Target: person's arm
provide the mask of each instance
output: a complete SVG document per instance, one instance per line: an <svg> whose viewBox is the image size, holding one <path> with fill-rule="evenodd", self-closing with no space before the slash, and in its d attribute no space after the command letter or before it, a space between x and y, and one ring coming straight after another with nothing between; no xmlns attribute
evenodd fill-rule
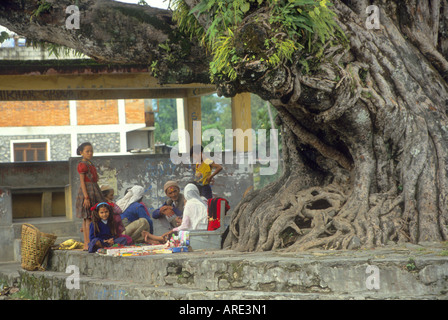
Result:
<svg viewBox="0 0 448 320"><path fill-rule="evenodd" d="M158 218L162 217L161 209L165 206L167 205L166 202L162 205L162 206L152 212L152 217L155 219L160 219Z"/></svg>
<svg viewBox="0 0 448 320"><path fill-rule="evenodd" d="M93 221L90 225L89 230L89 240L92 241L95 237L94 226Z"/></svg>
<svg viewBox="0 0 448 320"><path fill-rule="evenodd" d="M91 205L85 182L85 173L79 173L80 177L80 184L81 188L84 198L83 204L84 208L89 209L90 209Z"/></svg>
<svg viewBox="0 0 448 320"><path fill-rule="evenodd" d="M160 208L156 209L152 212L152 218L157 219L159 219L161 217Z"/></svg>
<svg viewBox="0 0 448 320"><path fill-rule="evenodd" d="M150 232L153 233L153 222L150 217L146 214L146 210L144 206L141 204L140 203L137 207L137 212L138 218L143 218L147 220L149 224L150 228Z"/></svg>
<svg viewBox="0 0 448 320"><path fill-rule="evenodd" d="M105 239L104 242L110 246L113 246L114 244L114 239L112 238L108 239Z"/></svg>
<svg viewBox="0 0 448 320"><path fill-rule="evenodd" d="M190 217L187 215L185 215L182 220L182 224L178 227L173 229L173 231L187 230L191 228Z"/></svg>
<svg viewBox="0 0 448 320"><path fill-rule="evenodd" d="M209 166L214 169L215 169L211 175L206 180L209 185L210 182L216 174L217 175L221 170L222 172L223 167L220 165L214 162Z"/></svg>

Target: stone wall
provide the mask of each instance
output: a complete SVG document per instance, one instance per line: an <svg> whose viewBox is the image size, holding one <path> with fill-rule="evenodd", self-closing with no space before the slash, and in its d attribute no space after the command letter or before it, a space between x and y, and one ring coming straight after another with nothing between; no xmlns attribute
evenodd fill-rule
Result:
<svg viewBox="0 0 448 320"><path fill-rule="evenodd" d="M77 137L78 145L84 142L91 142L94 150L94 153L97 152L103 153L108 152L120 152L120 133L90 133L88 134L78 134Z"/></svg>

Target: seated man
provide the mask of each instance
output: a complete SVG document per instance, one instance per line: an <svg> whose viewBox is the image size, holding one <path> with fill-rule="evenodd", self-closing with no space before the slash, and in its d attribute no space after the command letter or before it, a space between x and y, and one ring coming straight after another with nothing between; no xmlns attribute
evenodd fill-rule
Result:
<svg viewBox="0 0 448 320"><path fill-rule="evenodd" d="M126 191L125 196L116 203L122 210L121 218L125 230L123 234L130 236L135 243L144 242L144 238L142 235L142 231L149 231L152 235L153 231L153 223L142 201L144 190L144 188L140 186L134 186Z"/></svg>
<svg viewBox="0 0 448 320"><path fill-rule="evenodd" d="M165 183L164 188L165 194L169 197L162 206L152 212L152 217L155 219L161 219L163 224L165 228L170 229L173 227L177 227L183 214L185 199L182 193L180 193L180 188L176 181L169 181Z"/></svg>

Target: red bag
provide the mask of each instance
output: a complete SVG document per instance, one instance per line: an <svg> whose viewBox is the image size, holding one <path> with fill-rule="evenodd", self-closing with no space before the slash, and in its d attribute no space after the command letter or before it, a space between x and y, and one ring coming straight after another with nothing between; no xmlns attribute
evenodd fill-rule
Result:
<svg viewBox="0 0 448 320"><path fill-rule="evenodd" d="M213 198L208 200L208 220L209 218L208 227L207 231L212 231L217 229L220 227L221 223L221 214L225 215L230 208L230 207L227 200L223 198Z"/></svg>

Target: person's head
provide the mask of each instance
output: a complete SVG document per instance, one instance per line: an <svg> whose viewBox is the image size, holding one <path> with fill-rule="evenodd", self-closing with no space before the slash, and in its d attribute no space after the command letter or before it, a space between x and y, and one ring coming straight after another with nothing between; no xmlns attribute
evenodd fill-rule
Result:
<svg viewBox="0 0 448 320"><path fill-rule="evenodd" d="M193 199L200 199L200 193L198 188L195 184L191 183L187 184L184 190L184 194L185 198L187 201Z"/></svg>
<svg viewBox="0 0 448 320"><path fill-rule="evenodd" d="M112 202L114 197L114 189L111 187L106 185L102 185L104 186L101 186L101 191L104 197L105 197L107 201Z"/></svg>
<svg viewBox="0 0 448 320"><path fill-rule="evenodd" d="M195 145L191 147L190 152L190 157L193 157L193 163L200 163L202 160L203 149L204 149L202 145Z"/></svg>
<svg viewBox="0 0 448 320"><path fill-rule="evenodd" d="M164 188L165 193L171 200L176 201L177 201L179 197L180 189L179 185L174 181L169 181L165 183Z"/></svg>
<svg viewBox="0 0 448 320"><path fill-rule="evenodd" d="M91 143L89 142L85 142L78 146L77 150L77 154L82 156L82 158L88 160L92 159L93 155L93 148Z"/></svg>
<svg viewBox="0 0 448 320"><path fill-rule="evenodd" d="M108 220L109 216L110 216L110 212L109 208L105 205L103 205L99 208L98 209L98 215L101 220Z"/></svg>
<svg viewBox="0 0 448 320"><path fill-rule="evenodd" d="M107 203L105 202L101 202L92 207L93 215L94 220L98 221L101 220L108 220L111 215L112 211L112 207Z"/></svg>
<svg viewBox="0 0 448 320"><path fill-rule="evenodd" d="M137 186L130 187L125 190L125 196L130 192L132 193L132 197L134 201L131 202L142 202L143 200L144 188L141 186L135 185Z"/></svg>
<svg viewBox="0 0 448 320"><path fill-rule="evenodd" d="M107 223L110 227L110 230L114 236L115 232L113 225L113 219L112 208L110 204L105 202L102 202L95 205L95 206L91 208L92 214L92 221L94 224L96 232L100 232L99 231L98 223L102 223L101 220L107 221Z"/></svg>

